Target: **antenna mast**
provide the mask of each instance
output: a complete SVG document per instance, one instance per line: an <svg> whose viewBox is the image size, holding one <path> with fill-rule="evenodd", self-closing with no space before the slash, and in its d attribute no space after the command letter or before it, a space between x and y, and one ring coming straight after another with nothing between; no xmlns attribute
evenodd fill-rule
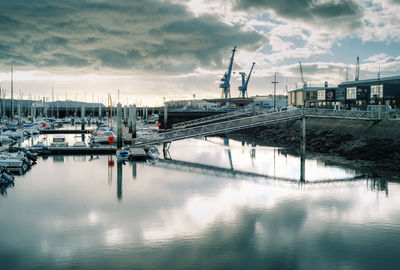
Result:
<svg viewBox="0 0 400 270"><path fill-rule="evenodd" d="M14 109L13 94L13 67L11 64L11 112L10 114L11 120L13 119Z"/></svg>
<svg viewBox="0 0 400 270"><path fill-rule="evenodd" d="M274 112L276 109L276 84L280 83L276 80L276 71L274 74L274 81L270 82L273 84L274 84Z"/></svg>
<svg viewBox="0 0 400 270"><path fill-rule="evenodd" d="M356 68L355 81L358 81L359 79L360 68L359 63L359 56L357 56Z"/></svg>

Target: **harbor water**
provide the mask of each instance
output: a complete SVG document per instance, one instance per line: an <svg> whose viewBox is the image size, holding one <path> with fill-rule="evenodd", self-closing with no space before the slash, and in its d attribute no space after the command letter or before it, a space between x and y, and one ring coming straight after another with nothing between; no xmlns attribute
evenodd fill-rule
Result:
<svg viewBox="0 0 400 270"><path fill-rule="evenodd" d="M160 146L160 160L119 164L114 156L59 156L39 157L36 165L22 176L16 176L15 185L2 191L0 198L0 269L398 269L400 245L400 183L363 176L361 172L340 167L329 166L316 160L305 159L305 182L299 182L301 163L300 157L283 154L279 148L257 146L220 138L174 141L165 156ZM44 139L44 134L31 141L23 142L28 145ZM69 142L80 140L81 136L67 135Z"/></svg>

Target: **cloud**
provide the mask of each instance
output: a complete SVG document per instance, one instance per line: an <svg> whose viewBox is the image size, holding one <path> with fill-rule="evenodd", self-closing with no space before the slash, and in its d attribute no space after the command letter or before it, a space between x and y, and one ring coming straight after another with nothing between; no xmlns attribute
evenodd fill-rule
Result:
<svg viewBox="0 0 400 270"><path fill-rule="evenodd" d="M279 17L291 20L296 20L312 24L319 23L320 25L328 26L332 28L346 28L347 32L361 27L362 25L361 19L362 15L362 11L358 4L352 0L337 1L331 0L320 1L310 0L300 0L296 1L286 0L282 0L278 1L274 0L233 0L237 10L243 10L252 12L256 9L259 11L272 11Z"/></svg>
<svg viewBox="0 0 400 270"><path fill-rule="evenodd" d="M145 72L174 73L191 72L197 68L221 68L223 62L233 46L237 45L239 50L258 50L268 41L264 35L238 24L226 24L215 16L205 14L196 16L183 5L159 0L139 1L89 1L74 0L66 2L45 0L35 1L22 0L17 2L5 1L0 2L0 31L2 35L0 58L4 67L13 64L21 69L49 69L69 70L82 68L86 71L98 72L116 69L141 73Z"/></svg>

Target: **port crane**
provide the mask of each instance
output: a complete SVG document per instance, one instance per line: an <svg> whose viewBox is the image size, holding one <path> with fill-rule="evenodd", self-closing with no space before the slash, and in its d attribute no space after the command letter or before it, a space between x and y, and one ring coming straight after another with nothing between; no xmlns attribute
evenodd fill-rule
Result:
<svg viewBox="0 0 400 270"><path fill-rule="evenodd" d="M240 72L239 74L241 75L242 81L242 86L239 86L238 89L241 93L241 97L243 98L247 97L247 89L248 83L252 73L253 68L255 64L254 61L253 63L248 76L247 76L245 72Z"/></svg>
<svg viewBox="0 0 400 270"><path fill-rule="evenodd" d="M223 76L221 80L224 83L221 83L219 87L222 88L222 97L225 98L231 97L230 90L230 81L233 64L234 56L236 51L236 47L235 45L232 51L232 54L228 70Z"/></svg>
<svg viewBox="0 0 400 270"><path fill-rule="evenodd" d="M303 84L303 88L307 88L307 83L304 79L302 66L301 61L299 61L300 69L301 77Z"/></svg>

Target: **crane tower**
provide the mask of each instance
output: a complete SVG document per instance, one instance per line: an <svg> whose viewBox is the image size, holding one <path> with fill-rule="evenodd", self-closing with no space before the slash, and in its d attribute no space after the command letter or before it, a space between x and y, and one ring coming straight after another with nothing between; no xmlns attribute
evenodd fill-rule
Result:
<svg viewBox="0 0 400 270"><path fill-rule="evenodd" d="M253 63L248 76L246 74L245 72L240 72L239 74L241 75L242 81L242 86L239 86L240 96L243 98L247 97L247 89L248 83L252 73L253 68L255 64L254 61ZM247 78L245 77L247 76Z"/></svg>
<svg viewBox="0 0 400 270"><path fill-rule="evenodd" d="M223 76L221 80L224 83L221 83L219 87L222 89L222 97L225 98L231 97L230 90L230 81L232 69L233 65L234 55L236 51L236 47L235 45L232 51L232 54L229 65L228 70Z"/></svg>

